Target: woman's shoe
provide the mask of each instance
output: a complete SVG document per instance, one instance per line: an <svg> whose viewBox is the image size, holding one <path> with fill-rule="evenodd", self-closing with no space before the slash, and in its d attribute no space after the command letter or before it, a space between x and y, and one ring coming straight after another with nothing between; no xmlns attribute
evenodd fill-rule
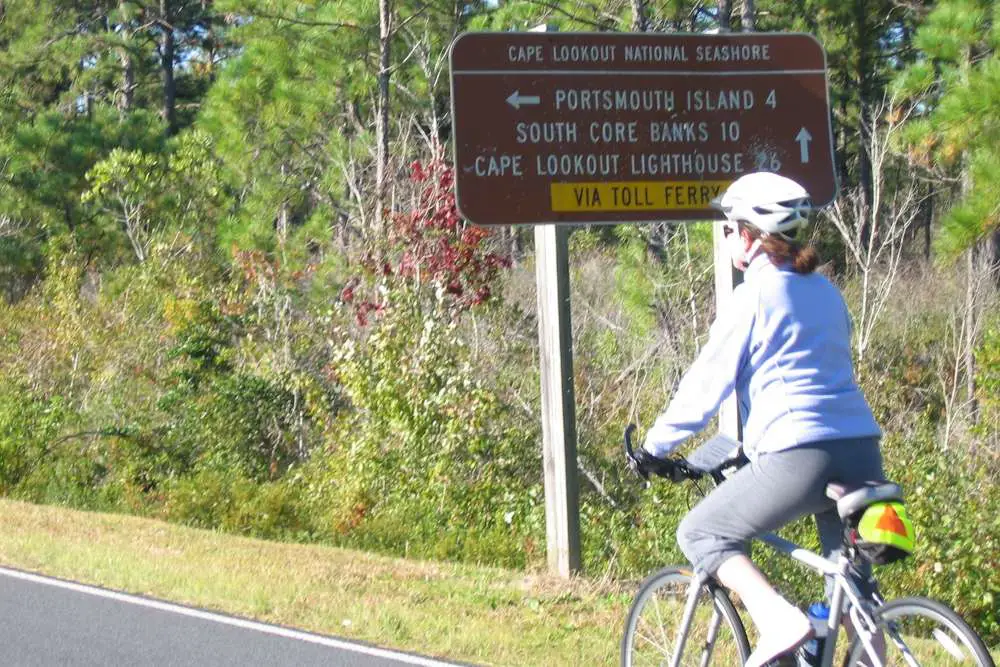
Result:
<svg viewBox="0 0 1000 667"><path fill-rule="evenodd" d="M745 667L762 667L781 655L792 652L799 646L812 637L814 633L812 625L804 613L795 607L789 604L786 609L776 614L769 619L766 626L760 629L760 638L755 649L748 658Z"/></svg>

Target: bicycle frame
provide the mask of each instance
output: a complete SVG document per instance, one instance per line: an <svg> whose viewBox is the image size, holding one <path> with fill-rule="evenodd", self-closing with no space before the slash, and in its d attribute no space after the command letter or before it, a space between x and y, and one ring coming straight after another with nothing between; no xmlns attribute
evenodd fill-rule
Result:
<svg viewBox="0 0 1000 667"><path fill-rule="evenodd" d="M827 624L827 640L824 644L821 667L832 667L836 645L837 634L840 627L846 600L847 606L855 632L865 647L868 655L870 667L884 667L872 642L877 629L874 620L861 603L862 595L848 575L850 563L846 557L840 556L836 562L832 562L821 556L774 534L769 533L758 538L771 547L825 576L832 577L834 584L830 607L831 611ZM671 667L679 667L699 594L703 586L712 586L711 577L701 572L695 572L689 589L681 624L678 630ZM702 667L709 662L718 630L722 619L718 609L714 609L708 636L704 646L701 662Z"/></svg>
<svg viewBox="0 0 1000 667"><path fill-rule="evenodd" d="M832 667L838 633L846 602L846 606L851 618L853 629L864 646L868 655L870 667L884 667L872 642L877 630L876 623L862 604L862 595L849 576L850 560L843 555L839 556L835 563L794 543L770 533L758 538L774 549L785 554L802 564L832 578L834 585L830 603L830 614L827 624L827 631L821 663L821 667Z"/></svg>

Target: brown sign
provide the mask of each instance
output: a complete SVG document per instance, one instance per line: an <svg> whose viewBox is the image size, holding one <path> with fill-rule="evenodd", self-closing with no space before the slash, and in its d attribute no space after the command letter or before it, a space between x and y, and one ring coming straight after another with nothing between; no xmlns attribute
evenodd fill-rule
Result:
<svg viewBox="0 0 1000 667"><path fill-rule="evenodd" d="M803 183L819 206L831 202L836 193L825 57L822 46L810 35L757 33L715 35L527 32L523 33L468 33L458 36L450 51L457 203L463 216L476 224L588 223L710 219L719 216L708 203L742 174L760 170L775 171Z"/></svg>

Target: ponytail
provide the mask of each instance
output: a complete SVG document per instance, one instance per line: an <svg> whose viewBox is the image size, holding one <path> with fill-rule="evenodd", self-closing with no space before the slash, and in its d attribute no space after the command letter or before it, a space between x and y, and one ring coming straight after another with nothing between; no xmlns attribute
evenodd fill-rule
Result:
<svg viewBox="0 0 1000 667"><path fill-rule="evenodd" d="M793 271L799 274L808 274L813 272L819 264L819 255L812 246L803 246L797 242L788 240L776 234L770 234L761 237L761 247L768 256L771 262L776 265L790 265Z"/></svg>

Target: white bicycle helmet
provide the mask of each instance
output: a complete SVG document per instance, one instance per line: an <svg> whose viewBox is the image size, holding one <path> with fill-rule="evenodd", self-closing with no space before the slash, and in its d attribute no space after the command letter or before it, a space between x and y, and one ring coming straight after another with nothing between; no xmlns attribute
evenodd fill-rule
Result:
<svg viewBox="0 0 1000 667"><path fill-rule="evenodd" d="M730 221L741 221L749 223L765 234L778 234L785 237L808 224L808 218L813 208L809 193L795 181L771 172L755 172L744 175L731 184L722 196L712 202Z"/></svg>

